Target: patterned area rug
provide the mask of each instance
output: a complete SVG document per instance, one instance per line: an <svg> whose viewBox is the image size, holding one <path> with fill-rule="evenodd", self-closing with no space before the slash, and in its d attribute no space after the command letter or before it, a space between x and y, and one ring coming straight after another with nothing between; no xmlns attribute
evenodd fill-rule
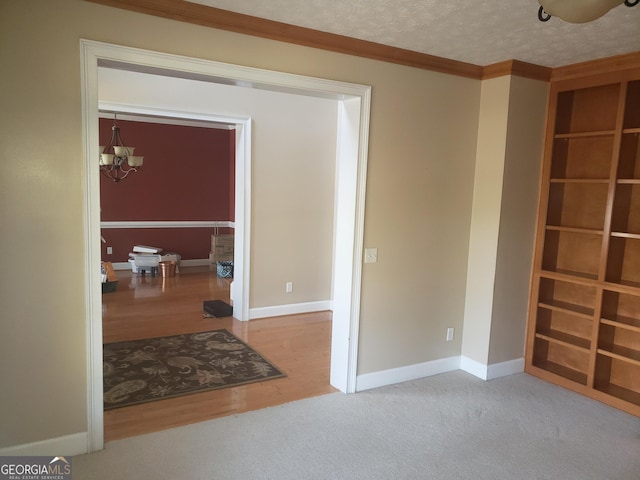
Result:
<svg viewBox="0 0 640 480"><path fill-rule="evenodd" d="M210 390L218 389L287 376L257 352L226 330L221 330L108 344L104 344L104 409L106 410Z"/></svg>

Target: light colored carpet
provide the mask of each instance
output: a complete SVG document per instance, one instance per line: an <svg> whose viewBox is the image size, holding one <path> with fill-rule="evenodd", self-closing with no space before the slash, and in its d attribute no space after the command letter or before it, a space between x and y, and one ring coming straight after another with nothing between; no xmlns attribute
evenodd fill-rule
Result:
<svg viewBox="0 0 640 480"><path fill-rule="evenodd" d="M462 372L453 372L428 378L351 395L337 393L261 410L109 443L103 452L73 457L73 480L90 479L222 479L359 479L588 480L640 480L640 419L595 401L524 374L520 374L485 382Z"/></svg>

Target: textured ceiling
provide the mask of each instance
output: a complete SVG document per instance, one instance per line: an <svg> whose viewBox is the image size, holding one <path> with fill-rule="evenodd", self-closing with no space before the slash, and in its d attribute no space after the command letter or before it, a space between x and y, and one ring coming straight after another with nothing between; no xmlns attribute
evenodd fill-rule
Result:
<svg viewBox="0 0 640 480"><path fill-rule="evenodd" d="M374 42L483 66L514 59L549 67L556 67L640 50L640 5L631 8L621 5L594 22L586 24L569 24L555 17L544 24L536 18L539 5L536 0L482 0L478 1L392 0L190 0L196 3L263 18Z"/></svg>

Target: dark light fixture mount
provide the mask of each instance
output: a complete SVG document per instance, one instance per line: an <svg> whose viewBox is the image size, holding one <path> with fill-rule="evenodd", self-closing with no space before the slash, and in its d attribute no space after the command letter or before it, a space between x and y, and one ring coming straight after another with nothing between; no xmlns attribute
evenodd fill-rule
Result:
<svg viewBox="0 0 640 480"><path fill-rule="evenodd" d="M112 135L109 143L105 146L100 146L99 155L100 172L108 178L117 183L127 177L130 173L135 172L142 166L144 157L133 155L135 147L127 147L122 140L120 132L120 128L117 123L117 114L114 113L114 122L112 128Z"/></svg>
<svg viewBox="0 0 640 480"><path fill-rule="evenodd" d="M556 16L567 22L574 23L586 23L594 20L602 16L612 9L624 3L625 6L632 7L640 3L640 0L593 0L586 2L583 0L539 0L540 6L538 12L538 19L542 22L547 22L552 16Z"/></svg>

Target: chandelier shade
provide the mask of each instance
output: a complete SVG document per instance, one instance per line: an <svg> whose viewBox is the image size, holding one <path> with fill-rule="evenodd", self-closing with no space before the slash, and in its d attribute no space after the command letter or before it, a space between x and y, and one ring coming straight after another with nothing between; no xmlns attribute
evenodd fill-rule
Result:
<svg viewBox="0 0 640 480"><path fill-rule="evenodd" d="M111 180L117 183L127 177L130 173L138 171L143 164L143 156L133 156L135 147L125 146L121 137L120 128L117 122L117 117L115 113L111 139L107 145L99 147L99 163L101 173Z"/></svg>
<svg viewBox="0 0 640 480"><path fill-rule="evenodd" d="M629 7L635 6L640 0L537 0L540 5L538 16L539 20L544 21L548 21L553 15L569 23L586 23L600 18L613 8L623 4Z"/></svg>

